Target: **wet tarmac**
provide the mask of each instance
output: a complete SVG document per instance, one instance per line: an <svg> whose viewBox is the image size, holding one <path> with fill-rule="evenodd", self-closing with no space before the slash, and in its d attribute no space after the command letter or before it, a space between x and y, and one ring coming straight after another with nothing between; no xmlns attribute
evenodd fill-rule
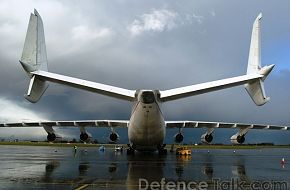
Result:
<svg viewBox="0 0 290 190"><path fill-rule="evenodd" d="M79 148L74 153L73 148L26 146L0 146L0 189L99 189L103 190L112 189L120 190L125 189L179 189L192 189L196 188L205 189L238 189L242 181L247 189L276 189L280 189L275 185L282 185L282 189L290 189L290 149L269 149L235 150L218 149L212 150L192 150L192 156L177 156L173 153L169 153L165 156L160 156L156 154L137 154L133 156L127 156L126 153L116 152L111 149L101 152L96 148L87 148L83 147ZM281 163L281 158L285 158L286 164Z"/></svg>

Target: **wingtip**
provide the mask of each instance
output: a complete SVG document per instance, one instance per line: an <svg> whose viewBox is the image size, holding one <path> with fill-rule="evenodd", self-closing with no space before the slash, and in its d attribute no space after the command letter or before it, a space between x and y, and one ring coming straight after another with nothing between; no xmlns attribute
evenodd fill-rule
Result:
<svg viewBox="0 0 290 190"><path fill-rule="evenodd" d="M262 18L262 13L259 13L259 14L256 18L253 24L253 26L254 26L260 23L260 22Z"/></svg>
<svg viewBox="0 0 290 190"><path fill-rule="evenodd" d="M254 100L253 98L254 103L258 106L262 106L269 102L271 98L269 97L264 98L262 101L258 100Z"/></svg>
<svg viewBox="0 0 290 190"><path fill-rule="evenodd" d="M261 20L262 16L262 12L261 11L257 17L257 20Z"/></svg>
<svg viewBox="0 0 290 190"><path fill-rule="evenodd" d="M275 64L270 64L272 65L269 65L271 72L275 66Z"/></svg>
<svg viewBox="0 0 290 190"><path fill-rule="evenodd" d="M39 15L38 11L34 8L34 13L36 16L40 16Z"/></svg>

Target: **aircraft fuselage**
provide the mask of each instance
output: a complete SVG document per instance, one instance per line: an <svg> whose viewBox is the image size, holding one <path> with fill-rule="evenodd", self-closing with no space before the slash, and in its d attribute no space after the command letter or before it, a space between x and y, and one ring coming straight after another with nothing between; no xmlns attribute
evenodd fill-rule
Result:
<svg viewBox="0 0 290 190"><path fill-rule="evenodd" d="M160 104L158 100L158 95L156 91L142 90L137 91L137 99L133 107L131 116L128 128L128 135L130 143L136 150L145 150L152 151L157 150L158 146L162 146L165 138L166 130L164 118L161 111Z"/></svg>

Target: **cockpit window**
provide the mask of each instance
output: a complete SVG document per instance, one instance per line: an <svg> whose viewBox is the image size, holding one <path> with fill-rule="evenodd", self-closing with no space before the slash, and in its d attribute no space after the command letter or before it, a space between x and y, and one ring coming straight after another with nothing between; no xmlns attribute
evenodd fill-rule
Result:
<svg viewBox="0 0 290 190"><path fill-rule="evenodd" d="M147 104L149 104L154 103L155 99L154 93L150 91L144 91L146 92L142 92L141 98L141 102Z"/></svg>

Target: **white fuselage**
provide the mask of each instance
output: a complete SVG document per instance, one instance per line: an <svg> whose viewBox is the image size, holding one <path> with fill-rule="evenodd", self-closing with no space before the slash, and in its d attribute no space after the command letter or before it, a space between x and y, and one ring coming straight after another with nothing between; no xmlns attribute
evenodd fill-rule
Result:
<svg viewBox="0 0 290 190"><path fill-rule="evenodd" d="M131 116L128 128L128 135L130 143L134 149L139 150L157 150L157 148L163 145L164 140L166 132L165 123L164 118L161 111L159 102L157 102L156 94L154 94L154 100L146 102L142 101L142 94L144 91L141 91L138 95L137 100L133 107ZM145 92L149 92L153 93L153 91L147 91Z"/></svg>

